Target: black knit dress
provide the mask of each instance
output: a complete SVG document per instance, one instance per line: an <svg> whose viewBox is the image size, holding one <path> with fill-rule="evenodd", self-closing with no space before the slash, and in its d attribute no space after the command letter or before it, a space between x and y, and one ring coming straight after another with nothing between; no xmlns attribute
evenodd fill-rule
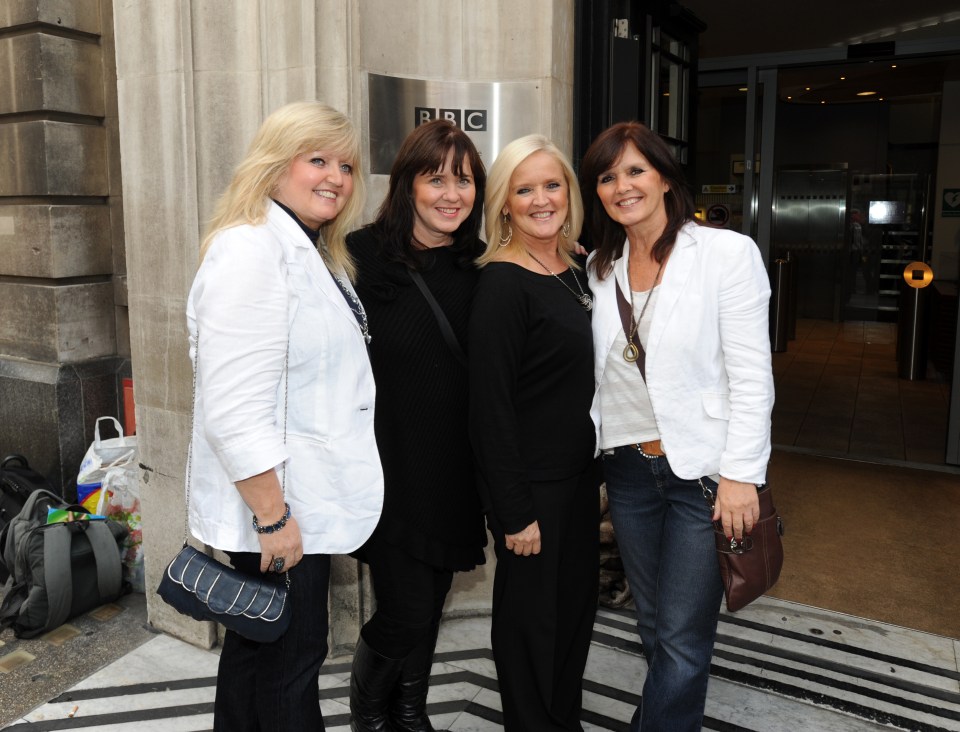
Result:
<svg viewBox="0 0 960 732"><path fill-rule="evenodd" d="M385 478L384 506L375 538L404 550L416 559L439 569L466 571L484 562L486 531L476 485L474 461L468 434L469 385L466 367L458 361L444 339L430 306L411 278L405 264L385 260L376 231L371 226L351 234L346 242L359 270L355 288L367 312L372 339L370 353L376 383L375 430ZM418 252L420 274L445 313L461 345L466 350L471 299L479 276L469 257L447 246Z"/></svg>

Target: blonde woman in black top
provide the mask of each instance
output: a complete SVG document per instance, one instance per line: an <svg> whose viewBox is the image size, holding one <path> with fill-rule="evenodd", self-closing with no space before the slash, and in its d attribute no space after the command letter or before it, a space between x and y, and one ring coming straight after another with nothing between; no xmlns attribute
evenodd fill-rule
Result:
<svg viewBox="0 0 960 732"><path fill-rule="evenodd" d="M583 216L575 175L562 153L546 138L533 134L506 145L491 168L485 207L488 242L470 323L471 434L481 476L481 490L497 554L491 635L502 700L505 729L509 732L580 730L582 679L597 602L598 582L598 483L594 459L594 431L589 412L593 394L591 300L585 274L573 257Z"/></svg>

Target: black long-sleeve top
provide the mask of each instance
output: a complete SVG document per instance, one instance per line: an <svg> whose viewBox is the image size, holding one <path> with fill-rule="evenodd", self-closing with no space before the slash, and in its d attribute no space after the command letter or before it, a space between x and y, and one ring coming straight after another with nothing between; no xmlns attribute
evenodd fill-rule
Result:
<svg viewBox="0 0 960 732"><path fill-rule="evenodd" d="M589 315L566 286L554 276L532 272L516 264L492 262L482 270L470 319L470 434L482 479L481 488L486 509L492 510L506 534L518 533L535 520L529 486L530 482L566 479L588 468L594 455L595 432L589 412L594 392L592 335ZM574 292L580 293L570 269L560 275ZM577 274L580 287L587 291L587 278L581 269Z"/></svg>
<svg viewBox="0 0 960 732"><path fill-rule="evenodd" d="M385 259L376 230L369 226L348 236L347 243L358 269L355 288L367 312L371 336L370 355L376 384L375 433L385 478L384 506L376 532L380 538L432 566L466 571L483 562L486 536L468 433L468 371L453 355L424 296L415 286L405 265ZM461 253L445 247L420 252L419 273L445 313L462 347L467 348L467 331L470 306L479 272Z"/></svg>

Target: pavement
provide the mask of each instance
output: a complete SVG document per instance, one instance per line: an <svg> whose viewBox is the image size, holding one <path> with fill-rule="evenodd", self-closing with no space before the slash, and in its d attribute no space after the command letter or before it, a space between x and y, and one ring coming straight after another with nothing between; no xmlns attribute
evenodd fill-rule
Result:
<svg viewBox="0 0 960 732"><path fill-rule="evenodd" d="M960 641L767 597L736 613L722 612L713 662L703 729L727 732L877 732L891 729L960 732ZM65 730L164 732L211 730L218 656L216 650L201 649L147 627L143 595L131 595L79 618L44 638L17 642L7 630L0 638L0 706L6 729L30 732ZM444 619L432 674L428 710L434 725L458 732L501 732L503 728L495 667L489 644L489 617ZM597 614L584 683L582 724L585 732L626 732L633 710L639 703L646 667L631 611L602 609ZM320 676L321 706L329 732L348 732L349 656L327 659Z"/></svg>
<svg viewBox="0 0 960 732"><path fill-rule="evenodd" d="M157 633L147 625L145 595L131 592L112 603L75 618L51 632L33 639L17 640L10 628L0 633L0 727L7 725L101 669L109 665L155 637Z"/></svg>

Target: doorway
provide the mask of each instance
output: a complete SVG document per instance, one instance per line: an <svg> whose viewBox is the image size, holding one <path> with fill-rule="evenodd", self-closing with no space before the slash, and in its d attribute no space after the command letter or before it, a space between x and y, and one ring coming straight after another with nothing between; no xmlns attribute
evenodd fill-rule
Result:
<svg viewBox="0 0 960 732"><path fill-rule="evenodd" d="M791 338L786 354L775 354L777 405L774 414L774 443L783 447L826 455L945 464L952 363L929 358L925 383L897 383L896 341L903 270L912 261L929 261L931 250L931 180L935 180L941 99L929 73L946 65L928 59L895 64L925 75L925 82L906 93L901 72L899 97L876 93L857 97L857 90L883 89L877 64L867 61L812 67L725 69L699 73L697 144L692 177L700 217L752 236L769 263L781 257L792 262L793 297ZM940 328L932 337L949 343L926 343L932 351L953 353L955 332Z"/></svg>

